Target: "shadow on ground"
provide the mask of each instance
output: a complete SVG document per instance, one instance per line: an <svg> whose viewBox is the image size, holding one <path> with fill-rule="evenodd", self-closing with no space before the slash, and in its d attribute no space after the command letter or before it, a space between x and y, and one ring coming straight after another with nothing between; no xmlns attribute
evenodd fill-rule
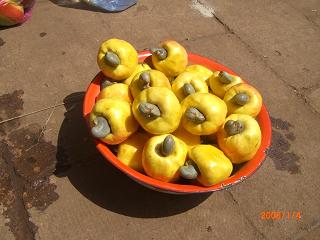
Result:
<svg viewBox="0 0 320 240"><path fill-rule="evenodd" d="M84 2L77 0L79 1L65 0L50 0L52 3L61 7L77 9L82 10L97 12L108 13L116 13L118 12L113 12L105 10L99 8L88 4Z"/></svg>
<svg viewBox="0 0 320 240"><path fill-rule="evenodd" d="M60 129L58 140L57 161L58 159L57 169L55 174L59 177L67 176L73 186L87 198L96 204L104 208L117 213L129 216L145 218L171 216L186 211L198 205L209 197L211 194L185 195L171 195L157 192L146 188L136 183L103 159L95 147L82 117L82 104L83 92L78 92L67 96L64 100L66 109L65 118Z"/></svg>
<svg viewBox="0 0 320 240"><path fill-rule="evenodd" d="M61 7L71 8L75 9L91 11L96 12L106 12L96 7L92 6L80 1L64 0L50 0L52 3Z"/></svg>

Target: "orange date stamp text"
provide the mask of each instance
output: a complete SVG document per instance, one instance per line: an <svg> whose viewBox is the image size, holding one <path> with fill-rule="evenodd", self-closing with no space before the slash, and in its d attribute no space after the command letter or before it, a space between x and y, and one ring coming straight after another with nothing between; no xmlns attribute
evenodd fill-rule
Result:
<svg viewBox="0 0 320 240"><path fill-rule="evenodd" d="M264 211L260 213L260 219L263 220L301 220L302 216L302 215L300 211Z"/></svg>

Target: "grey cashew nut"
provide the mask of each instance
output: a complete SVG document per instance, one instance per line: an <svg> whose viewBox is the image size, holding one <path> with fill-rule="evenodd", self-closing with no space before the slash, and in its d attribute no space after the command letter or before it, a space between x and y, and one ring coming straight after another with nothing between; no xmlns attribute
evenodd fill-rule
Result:
<svg viewBox="0 0 320 240"><path fill-rule="evenodd" d="M91 128L91 132L94 137L99 138L104 138L109 134L111 133L111 130L107 120L103 117L96 117L93 121L93 122L95 126Z"/></svg>
<svg viewBox="0 0 320 240"><path fill-rule="evenodd" d="M196 124L200 124L204 122L206 119L204 115L196 108L192 107L191 107L187 109L185 113L185 117L189 120Z"/></svg>
<svg viewBox="0 0 320 240"><path fill-rule="evenodd" d="M220 77L218 78L221 83L228 84L232 82L232 78L231 75L226 72L222 71L221 70L218 76Z"/></svg>
<svg viewBox="0 0 320 240"><path fill-rule="evenodd" d="M163 60L167 58L168 53L166 49L164 48L150 48L150 52L151 50L152 54L155 54L159 60Z"/></svg>
<svg viewBox="0 0 320 240"><path fill-rule="evenodd" d="M225 130L228 135L231 136L241 133L244 129L244 127L243 123L239 121L229 120L225 123L224 128Z"/></svg>
<svg viewBox="0 0 320 240"><path fill-rule="evenodd" d="M139 111L146 119L151 120L155 119L161 116L161 113L159 108L154 104L152 104L147 102L143 102L139 104L138 109Z"/></svg>
<svg viewBox="0 0 320 240"><path fill-rule="evenodd" d="M183 91L186 96L187 96L196 92L192 84L188 83L185 83L183 86Z"/></svg>
<svg viewBox="0 0 320 240"><path fill-rule="evenodd" d="M237 104L242 106L246 104L249 101L249 97L247 93L240 93L236 94L233 98L233 101Z"/></svg>
<svg viewBox="0 0 320 240"><path fill-rule="evenodd" d="M165 156L166 156L170 155L173 151L175 146L175 142L172 136L170 135L168 135L168 137L167 135L161 145L161 153Z"/></svg>
<svg viewBox="0 0 320 240"><path fill-rule="evenodd" d="M196 179L200 173L199 169L198 168L195 163L191 160L187 160L186 163L186 165L180 167L179 171L181 176L186 179L193 180L191 179Z"/></svg>
<svg viewBox="0 0 320 240"><path fill-rule="evenodd" d="M150 73L147 71L145 71L141 73L138 80L138 87L141 89L139 90L143 90L152 86L150 86L151 82Z"/></svg>
<svg viewBox="0 0 320 240"><path fill-rule="evenodd" d="M114 84L116 83L114 82L112 82L112 81L108 79L104 79L101 83L100 86L101 90L105 88Z"/></svg>
<svg viewBox="0 0 320 240"><path fill-rule="evenodd" d="M108 66L117 67L121 63L120 59L117 54L116 54L112 52L108 52L105 54L105 58L106 64L110 65Z"/></svg>

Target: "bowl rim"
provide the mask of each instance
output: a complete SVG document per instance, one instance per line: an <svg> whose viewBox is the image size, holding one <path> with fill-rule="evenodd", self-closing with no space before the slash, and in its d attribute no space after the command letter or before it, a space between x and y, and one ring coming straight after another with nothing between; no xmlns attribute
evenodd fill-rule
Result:
<svg viewBox="0 0 320 240"><path fill-rule="evenodd" d="M105 143L93 137L94 143L99 151L104 157L108 161L114 166L131 178L141 184L152 189L168 193L177 194L185 194L198 193L213 192L227 189L243 181L254 174L260 167L265 160L267 151L271 143L271 121L266 107L263 102L261 110L257 118L257 120L260 126L262 135L261 145L256 154L252 159L244 164L240 169L227 179L224 181L209 187L197 185L170 183L159 181L144 174L136 171L123 164L111 151ZM83 116L86 122L88 129L90 129L89 116L95 102L96 97L100 91L100 83L104 76L100 71L88 86L84 99L83 106ZM238 76L238 75L228 68L214 60L192 53L188 53L188 57L189 63L195 64L199 64L208 68L211 70L220 71L225 71L231 74ZM139 62L144 62L149 57L151 57L151 51L141 51L139 54Z"/></svg>

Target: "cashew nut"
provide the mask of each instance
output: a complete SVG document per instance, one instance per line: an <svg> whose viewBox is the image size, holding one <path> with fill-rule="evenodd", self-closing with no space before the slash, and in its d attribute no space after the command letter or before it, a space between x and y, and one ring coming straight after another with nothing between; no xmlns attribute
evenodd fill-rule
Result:
<svg viewBox="0 0 320 240"><path fill-rule="evenodd" d="M184 166L181 166L179 170L181 176L186 179L193 180L191 179L196 179L200 173L200 172L196 164L191 160L187 160Z"/></svg>
<svg viewBox="0 0 320 240"><path fill-rule="evenodd" d="M232 136L240 133L244 130L244 126L242 122L239 121L229 120L225 123L224 128L225 130L229 136Z"/></svg>
<svg viewBox="0 0 320 240"><path fill-rule="evenodd" d="M138 86L140 89L141 90L148 88L149 88L151 83L150 74L148 71L145 71L141 73L138 80Z"/></svg>
<svg viewBox="0 0 320 240"><path fill-rule="evenodd" d="M200 124L204 122L206 119L204 115L196 108L192 107L191 107L187 109L185 113L185 117L189 120L196 124Z"/></svg>
<svg viewBox="0 0 320 240"><path fill-rule="evenodd" d="M107 64L113 67L118 67L116 66L120 65L120 61L121 63L120 59L117 54L116 54L112 52L107 52L105 55L105 60Z"/></svg>
<svg viewBox="0 0 320 240"><path fill-rule="evenodd" d="M91 130L92 135L97 138L104 138L109 134L111 133L111 130L107 120L103 117L96 117L93 121L94 125L95 125Z"/></svg>
<svg viewBox="0 0 320 240"><path fill-rule="evenodd" d="M150 48L150 52L151 50L152 54L155 54L159 60L163 60L166 59L168 54L166 49L162 48Z"/></svg>
<svg viewBox="0 0 320 240"><path fill-rule="evenodd" d="M114 82L113 82L108 79L104 79L104 81L103 79L100 85L101 90L105 88L114 84L116 83Z"/></svg>
<svg viewBox="0 0 320 240"><path fill-rule="evenodd" d="M218 76L220 77L218 78L221 83L228 84L232 82L232 77L227 72L221 71L220 71Z"/></svg>
<svg viewBox="0 0 320 240"><path fill-rule="evenodd" d="M233 98L233 101L237 104L242 106L246 104L249 100L249 96L245 93L240 93L236 94Z"/></svg>
<svg viewBox="0 0 320 240"><path fill-rule="evenodd" d="M138 109L139 111L146 119L151 120L155 119L161 116L161 113L159 108L154 104L152 104L147 102L143 102L139 104Z"/></svg>
<svg viewBox="0 0 320 240"><path fill-rule="evenodd" d="M167 135L161 145L161 153L165 156L167 156L171 154L174 149L175 145L175 142L172 136L170 135L168 135L168 137Z"/></svg>
<svg viewBox="0 0 320 240"><path fill-rule="evenodd" d="M185 83L183 86L183 91L186 96L187 96L196 92L192 84L188 83Z"/></svg>

